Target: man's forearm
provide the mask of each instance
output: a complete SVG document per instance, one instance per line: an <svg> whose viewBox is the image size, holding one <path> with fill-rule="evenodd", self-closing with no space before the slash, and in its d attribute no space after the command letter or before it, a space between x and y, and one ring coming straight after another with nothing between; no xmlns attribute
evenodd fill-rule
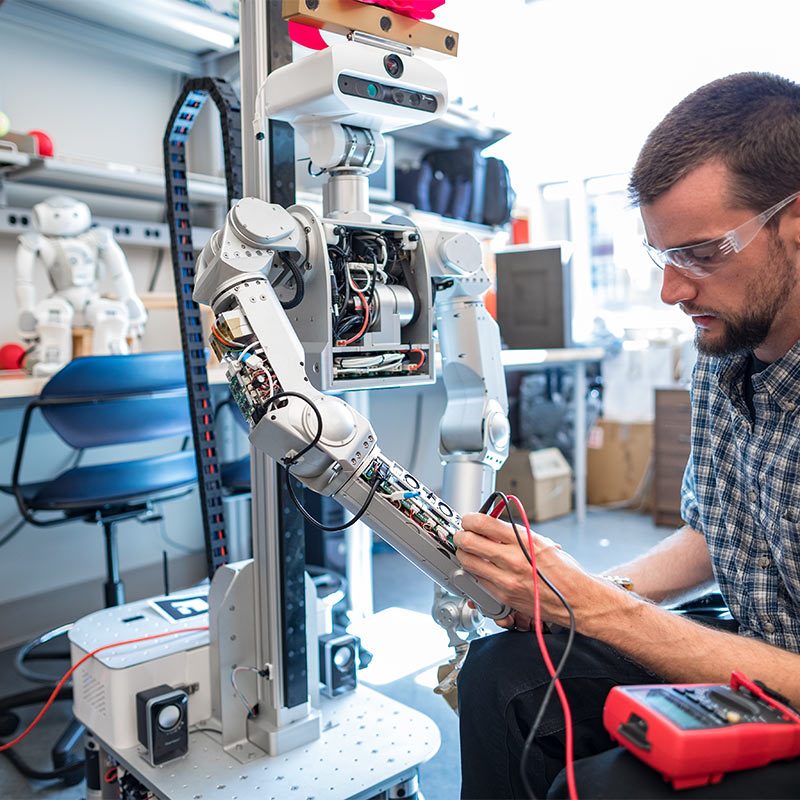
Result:
<svg viewBox="0 0 800 800"><path fill-rule="evenodd" d="M620 565L606 572L630 576L636 593L655 602L674 601L698 595L714 582L710 557L704 535L689 527L685 526L640 557L628 563Z"/></svg>
<svg viewBox="0 0 800 800"><path fill-rule="evenodd" d="M800 655L777 648L760 640L721 631L702 625L646 602L630 594L618 592L613 608L608 608L603 615L591 618L586 626L578 625L581 632L605 642L667 681L728 683L732 671L739 670L750 678L762 680L771 688L785 695L795 705L800 705Z"/></svg>

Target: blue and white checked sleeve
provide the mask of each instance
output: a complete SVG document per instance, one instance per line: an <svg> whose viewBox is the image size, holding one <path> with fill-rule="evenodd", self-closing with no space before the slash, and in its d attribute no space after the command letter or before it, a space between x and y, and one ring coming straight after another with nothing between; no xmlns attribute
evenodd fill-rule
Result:
<svg viewBox="0 0 800 800"><path fill-rule="evenodd" d="M685 468L681 488L681 519L689 526L700 533L704 533L696 494L692 459L691 454Z"/></svg>

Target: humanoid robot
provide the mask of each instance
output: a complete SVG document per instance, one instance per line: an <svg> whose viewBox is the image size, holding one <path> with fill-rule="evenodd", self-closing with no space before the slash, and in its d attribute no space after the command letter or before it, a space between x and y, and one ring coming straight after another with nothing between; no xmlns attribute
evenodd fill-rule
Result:
<svg viewBox="0 0 800 800"><path fill-rule="evenodd" d="M128 354L128 339L141 337L147 317L145 309L135 290L125 256L108 228L92 227L90 208L84 203L64 196L53 196L33 207L36 231L19 236L16 267L16 286L19 334L26 348L32 348L27 360L35 376L50 376L72 359L72 330L76 327L92 328L92 354ZM38 261L45 267L53 292L51 296L37 302L35 284L35 270ZM109 278L118 299L114 300L100 296L100 282Z"/></svg>
<svg viewBox="0 0 800 800"><path fill-rule="evenodd" d="M127 605L124 620L119 610L98 612L78 622L69 634L74 658L89 658L74 695L74 713L117 760L163 797L184 796L187 786L223 788L239 773L238 796L257 797L269 781L275 796L288 796L287 784L301 796L344 797L373 797L380 770L388 788L411 766L430 756L439 739L411 709L385 708L367 686L334 696L321 690L323 669L313 583L283 588L281 569L295 554L286 551L277 490L277 466L283 466L288 496L306 514L290 476L312 491L332 497L439 584L433 612L458 648L475 632L483 614L502 619L510 610L459 564L453 540L463 512L477 508L493 488L495 473L506 458L510 438L499 332L480 299L489 284L477 239L445 223L430 230L407 217L370 212L367 176L381 165L384 133L435 119L447 110L447 84L441 72L417 56L411 46L373 36L348 40L265 75L257 54L264 52L267 0L242 2L242 112L253 121L252 135L243 137L245 197L234 205L197 260L194 299L213 310L211 345L227 370L232 395L251 426L253 493L253 559L219 566L207 591L208 613L166 622L150 601ZM445 470L441 496L382 451L367 415L354 405L357 390L433 383L439 371L449 395L438 442ZM266 200L267 121L288 121L308 144L314 169L328 172L321 213L305 205L282 206ZM161 771L155 748L137 732L136 699L159 691L164 703L174 703L175 691L185 694L186 710L175 710L185 726L201 725L187 734L188 757ZM100 629L103 642L145 636L132 658L103 653L90 657ZM379 730L390 714L393 725L411 718L407 744L396 745ZM98 708L91 686L101 688L112 714ZM450 51L455 40L449 31L440 32ZM297 763L296 778L284 780ZM414 26L397 37L416 35Z"/></svg>

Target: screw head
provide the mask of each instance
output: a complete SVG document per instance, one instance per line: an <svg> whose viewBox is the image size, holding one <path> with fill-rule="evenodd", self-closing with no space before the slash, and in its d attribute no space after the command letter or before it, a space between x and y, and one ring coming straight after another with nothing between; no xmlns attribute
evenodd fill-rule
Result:
<svg viewBox="0 0 800 800"><path fill-rule="evenodd" d="M445 46L447 50L453 50L455 46L456 42L455 38L451 35L448 35L445 39Z"/></svg>

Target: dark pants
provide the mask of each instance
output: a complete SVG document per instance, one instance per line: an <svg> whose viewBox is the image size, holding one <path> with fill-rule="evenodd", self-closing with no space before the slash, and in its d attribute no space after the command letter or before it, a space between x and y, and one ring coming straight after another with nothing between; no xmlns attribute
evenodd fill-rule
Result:
<svg viewBox="0 0 800 800"><path fill-rule="evenodd" d="M800 761L781 762L760 769L727 775L719 785L675 793L659 774L622 749L616 747L602 724L602 711L607 694L614 685L666 682L597 640L577 635L561 679L572 710L575 768L579 798L670 798L677 800L692 798L800 798ZM474 641L458 680L462 774L462 799L467 800L494 800L526 797L520 773L523 746L550 680L533 634L510 631ZM543 718L525 766L527 778L537 797L566 798L567 790L564 770L565 736L562 709L555 693ZM568 635L562 632L545 635L553 663L558 664Z"/></svg>
<svg viewBox="0 0 800 800"><path fill-rule="evenodd" d="M622 748L614 748L595 756L583 759L575 764L576 785L580 800L650 800L796 800L800 795L800 760L776 762L765 767L726 774L719 784L687 790L676 791L656 772ZM565 772L561 772L551 787L548 798L568 798Z"/></svg>
<svg viewBox="0 0 800 800"><path fill-rule="evenodd" d="M524 743L550 680L533 634L509 631L473 641L458 680L462 775L462 799L467 800L489 800L526 797L520 773L520 767ZM572 710L575 760L613 748L613 742L602 724L603 705L610 689L617 684L655 683L663 681L601 642L576 634L574 645L560 678ZM562 710L555 692L540 725L525 770L536 797L544 798L551 784L564 766L565 734ZM546 634L547 645L553 662L557 666L567 639L566 632Z"/></svg>

